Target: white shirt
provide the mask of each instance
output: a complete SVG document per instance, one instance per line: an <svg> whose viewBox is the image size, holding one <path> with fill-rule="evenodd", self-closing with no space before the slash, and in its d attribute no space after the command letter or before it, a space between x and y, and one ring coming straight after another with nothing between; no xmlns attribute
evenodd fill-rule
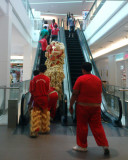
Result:
<svg viewBox="0 0 128 160"><path fill-rule="evenodd" d="M49 24L43 24L43 29L46 25L48 31L49 29Z"/></svg>

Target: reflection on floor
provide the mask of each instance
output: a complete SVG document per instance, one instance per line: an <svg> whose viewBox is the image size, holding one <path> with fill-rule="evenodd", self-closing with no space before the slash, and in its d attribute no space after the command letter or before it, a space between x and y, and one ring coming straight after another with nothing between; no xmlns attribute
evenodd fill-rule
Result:
<svg viewBox="0 0 128 160"><path fill-rule="evenodd" d="M101 160L103 159L108 160L106 159L115 160L127 160L128 154L127 150L128 146L128 132L126 129L120 128L116 128L109 124L105 123L103 123L108 139L110 145L110 149L111 153L110 157L104 157L102 148L98 147L97 146L93 137L90 130L89 129L88 144L88 152L86 153L82 153L73 151L71 147L75 145L75 133L76 127L67 126L61 126L61 124L57 123L53 123L51 126L51 130L50 134L46 135L39 135L39 137L35 139L33 139L29 138L29 131L28 126L23 128L17 128L15 131L7 128L7 126L0 126L0 156L0 160L51 160L49 159L56 160Z"/></svg>
<svg viewBox="0 0 128 160"><path fill-rule="evenodd" d="M8 123L8 114L7 113L5 114L0 116L0 125L7 125Z"/></svg>

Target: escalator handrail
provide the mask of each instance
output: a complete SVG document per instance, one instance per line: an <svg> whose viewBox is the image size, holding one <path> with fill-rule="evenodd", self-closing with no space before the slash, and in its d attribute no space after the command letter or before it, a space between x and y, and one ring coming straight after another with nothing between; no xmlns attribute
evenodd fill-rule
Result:
<svg viewBox="0 0 128 160"><path fill-rule="evenodd" d="M21 113L20 118L21 122L19 122L23 124L24 122L23 123L24 119L26 112L25 114L24 109L25 105L24 107L25 98L27 94L31 94L28 92L24 93L26 94L22 94L21 103ZM27 109L27 111L28 111L28 110Z"/></svg>
<svg viewBox="0 0 128 160"><path fill-rule="evenodd" d="M106 92L106 94L111 96L117 98L118 102L119 110L119 115L116 119L115 121L117 122L121 122L122 116L122 105L121 101L119 97ZM110 113L109 113L110 115L112 114Z"/></svg>
<svg viewBox="0 0 128 160"><path fill-rule="evenodd" d="M62 29L63 33L62 35L62 31L59 36L60 39L59 40L64 43L65 49L65 60L66 64L65 65L67 66L67 70L68 70L67 74L68 82L67 80L68 84L69 98L71 98L71 93L70 95L71 91L71 86L72 88L71 83L71 78L69 73L70 73L69 65L68 60L67 47L65 39L65 35L64 28L62 27L60 27L60 32ZM63 39L63 40L62 41L62 39Z"/></svg>
<svg viewBox="0 0 128 160"><path fill-rule="evenodd" d="M89 47L86 39L82 31L81 32L80 34L80 29L78 27L77 32L77 33L81 35L82 38L84 38L84 44L87 46L85 47L88 52L88 53L90 57L87 57L90 59L93 66L95 70L97 76L101 79L101 78L98 71L94 60Z"/></svg>
<svg viewBox="0 0 128 160"><path fill-rule="evenodd" d="M85 44L84 49L87 50L88 55L89 56L88 59L88 61L89 59L92 64L94 68L94 70L97 76L101 79L101 78L98 71L93 58L89 47L86 39L83 33L83 32L82 30L80 35L80 31L81 30L77 29L77 34L81 36L78 36L80 41L80 37L84 38L84 46ZM119 116L117 119L116 117L114 121L118 122L121 121L122 115L122 104L121 104L118 96L118 100L119 106L118 104L119 108ZM109 113L108 113L104 105L106 104L102 103L104 107L105 112L107 112L108 116L109 114L111 118L112 115ZM104 87L103 86L102 84L103 92L104 93L106 93L107 94ZM115 97L117 97L116 95Z"/></svg>

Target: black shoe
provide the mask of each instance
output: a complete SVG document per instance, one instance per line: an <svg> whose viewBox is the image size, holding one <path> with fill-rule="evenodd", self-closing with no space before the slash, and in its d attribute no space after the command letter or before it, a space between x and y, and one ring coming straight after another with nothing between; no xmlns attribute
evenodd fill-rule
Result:
<svg viewBox="0 0 128 160"><path fill-rule="evenodd" d="M104 151L104 155L106 156L110 155L110 152L108 148L105 148Z"/></svg>

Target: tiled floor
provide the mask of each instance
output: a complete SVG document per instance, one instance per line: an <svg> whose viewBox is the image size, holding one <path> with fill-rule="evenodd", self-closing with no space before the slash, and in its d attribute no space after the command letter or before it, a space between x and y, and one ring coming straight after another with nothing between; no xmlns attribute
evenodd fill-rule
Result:
<svg viewBox="0 0 128 160"><path fill-rule="evenodd" d="M128 150L127 152L128 144L128 131L124 129L116 128L110 125L105 123L104 126L108 139L110 145L110 149L111 153L110 157L104 157L102 148L98 147L97 146L93 137L89 129L88 146L88 152L86 153L81 153L73 151L71 147L75 145L75 127L71 127L71 126L66 127L62 126L58 123L59 124L52 124L51 127L51 133L47 135L39 135L39 137L35 139L33 139L29 138L29 132L28 127L24 128L17 128L15 131L7 128L7 126L0 126L0 160L101 160L105 159L116 160L128 160Z"/></svg>

